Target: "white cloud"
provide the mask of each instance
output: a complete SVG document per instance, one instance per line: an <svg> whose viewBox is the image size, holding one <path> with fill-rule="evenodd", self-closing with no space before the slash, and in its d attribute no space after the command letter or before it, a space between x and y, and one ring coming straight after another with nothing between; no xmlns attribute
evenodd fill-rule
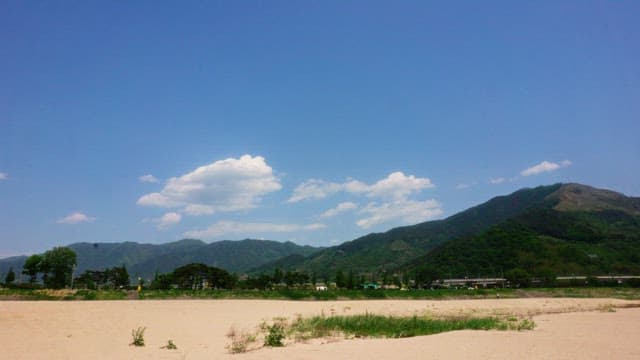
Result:
<svg viewBox="0 0 640 360"><path fill-rule="evenodd" d="M189 204L184 208L184 212L189 215L199 216L200 215L211 215L215 213L215 209L213 206L198 204Z"/></svg>
<svg viewBox="0 0 640 360"><path fill-rule="evenodd" d="M352 210L357 208L358 205L352 202L343 202L339 204L334 208L326 210L323 214L320 215L323 217L332 217L337 215L346 211Z"/></svg>
<svg viewBox="0 0 640 360"><path fill-rule="evenodd" d="M0 180L7 180L8 178L8 174L3 172L0 172Z"/></svg>
<svg viewBox="0 0 640 360"><path fill-rule="evenodd" d="M308 199L321 199L341 191L353 194L363 194L369 197L392 199L400 199L405 198L411 194L434 186L430 179L426 178L418 178L413 175L408 176L401 172L395 172L390 174L385 178L370 185L360 181L352 179L347 179L347 181L341 184L315 179L311 179L302 183L297 187L288 202L296 202Z"/></svg>
<svg viewBox="0 0 640 360"><path fill-rule="evenodd" d="M248 222L220 221L204 229L188 231L184 233L184 237L203 239L209 239L219 237L223 235L232 234L255 238L265 233L285 233L301 231L313 231L325 228L325 224L316 223L303 225L297 224L256 223Z"/></svg>
<svg viewBox="0 0 640 360"><path fill-rule="evenodd" d="M150 174L146 174L146 175L141 176L138 178L140 182L149 183L156 183L160 181L154 176Z"/></svg>
<svg viewBox="0 0 640 360"><path fill-rule="evenodd" d="M470 185L462 183L457 185L456 184L456 189L466 189L470 187Z"/></svg>
<svg viewBox="0 0 640 360"><path fill-rule="evenodd" d="M529 176L534 175L545 172L549 172L557 170L561 168L570 166L572 164L570 160L565 160L558 163L551 162L547 161L544 161L534 166L528 168L522 171L521 171L520 175L525 176Z"/></svg>
<svg viewBox="0 0 640 360"><path fill-rule="evenodd" d="M293 203L308 199L321 199L340 191L343 189L343 185L316 179L309 179L296 187L292 196L288 200L288 202Z"/></svg>
<svg viewBox="0 0 640 360"><path fill-rule="evenodd" d="M157 228L161 230L165 230L170 227L179 223L181 223L180 222L182 218L181 214L174 212L169 212L167 213L166 213L161 217L157 219L154 219L153 222L157 223Z"/></svg>
<svg viewBox="0 0 640 360"><path fill-rule="evenodd" d="M56 221L59 224L76 224L86 222L91 222L95 221L96 217L90 217L83 213L79 212L75 212L67 216Z"/></svg>
<svg viewBox="0 0 640 360"><path fill-rule="evenodd" d="M413 175L407 176L400 172L394 172L386 178L379 181L372 185L366 190L367 196L372 197L376 197L400 199L405 198L412 193L421 191L421 190L434 187L429 178L417 178Z"/></svg>
<svg viewBox="0 0 640 360"><path fill-rule="evenodd" d="M355 222L357 225L366 229L378 224L393 221L400 221L406 224L416 223L426 221L434 218L443 214L440 204L434 200L417 201L404 199L400 199L395 201L379 204L374 202L370 203L358 212L367 216Z"/></svg>
<svg viewBox="0 0 640 360"><path fill-rule="evenodd" d="M503 177L499 177L497 178L490 179L490 183L494 185L500 184L507 180Z"/></svg>
<svg viewBox="0 0 640 360"><path fill-rule="evenodd" d="M237 211L249 209L256 207L262 196L281 189L279 179L274 176L272 168L268 166L264 158L259 156L244 155L238 159L233 158L217 161L207 165L199 167L191 172L178 177L173 177L168 180L165 186L161 191L144 195L138 199L137 204L143 206L152 206L166 208L177 208L190 215L198 215Z"/></svg>

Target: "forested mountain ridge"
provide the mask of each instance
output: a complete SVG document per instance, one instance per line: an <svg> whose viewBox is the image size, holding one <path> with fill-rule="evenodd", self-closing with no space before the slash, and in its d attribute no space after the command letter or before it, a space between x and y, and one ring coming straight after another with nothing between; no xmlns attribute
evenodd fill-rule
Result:
<svg viewBox="0 0 640 360"><path fill-rule="evenodd" d="M77 253L77 262L76 275L87 270L101 270L112 267L125 265L132 276L138 276L149 279L153 277L156 271L160 273L173 271L177 267L196 262L225 269L232 272L243 272L261 264L294 254L307 256L321 249L309 246L302 246L289 242L280 242L268 240L260 240L248 239L236 241L227 240L210 243L192 239L186 239L162 244L142 244L134 242L108 243L75 243L67 246ZM0 260L0 274L6 274L11 266L15 272L19 273L27 257L19 256Z"/></svg>
<svg viewBox="0 0 640 360"><path fill-rule="evenodd" d="M472 235L520 214L535 206L550 206L556 202L550 195L559 190L563 184L546 185L530 189L521 189L509 195L496 197L484 203L458 213L442 220L430 221L414 225L395 228L383 233L370 234L334 247L324 249L305 259L299 259L295 263L287 262L285 268L293 270L313 272L319 275L329 275L340 269L351 269L356 272L376 272L395 269L412 260L424 255L441 244L457 238ZM270 271L282 264L276 262L257 267L253 272Z"/></svg>

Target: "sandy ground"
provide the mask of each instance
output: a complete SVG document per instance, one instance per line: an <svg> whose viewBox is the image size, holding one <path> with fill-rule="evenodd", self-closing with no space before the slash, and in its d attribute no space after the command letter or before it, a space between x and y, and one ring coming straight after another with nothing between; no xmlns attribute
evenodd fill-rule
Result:
<svg viewBox="0 0 640 360"><path fill-rule="evenodd" d="M617 308L615 312L603 311L608 305L621 306L640 303L609 299L535 299L455 300L442 301L402 300L310 302L300 301L236 300L87 301L55 302L0 301L0 358L7 359L288 359L514 359L640 359L640 308ZM435 335L401 339L318 340L311 343L296 343L283 348L265 348L242 354L230 355L225 347L230 343L226 335L230 328L254 330L259 323L277 316L291 318L319 314L352 314L366 312L380 314L467 314L482 315L515 314L532 316L537 325L533 331L459 331ZM131 347L131 330L144 325L146 346L142 348ZM160 349L169 339L173 340L179 350Z"/></svg>

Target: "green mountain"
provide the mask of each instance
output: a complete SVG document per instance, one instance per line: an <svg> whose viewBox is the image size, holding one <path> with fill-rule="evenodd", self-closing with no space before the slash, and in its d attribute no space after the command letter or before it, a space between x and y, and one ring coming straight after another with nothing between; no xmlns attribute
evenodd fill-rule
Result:
<svg viewBox="0 0 640 360"><path fill-rule="evenodd" d="M452 277L501 275L510 270L520 268L532 275L544 276L548 274L566 275L577 274L640 274L640 198L628 197L618 193L577 184L566 184L546 197L543 202L518 215L477 234L458 238L443 245L401 267L401 271L422 272L426 277Z"/></svg>
<svg viewBox="0 0 640 360"><path fill-rule="evenodd" d="M99 270L124 264L132 277L137 276L149 279L153 277L156 271L161 273L169 272L178 267L189 263L198 262L222 268L232 272L243 272L258 265L291 255L309 256L320 249L308 246L300 246L290 242L245 239L240 241L221 241L208 244L199 240L185 239L179 241L162 244L141 244L133 242L113 243L75 243L67 246L76 252L78 264L75 274L79 274L87 270ZM4 259L0 260L0 275L7 273L10 266L19 274L27 256L23 256Z"/></svg>
<svg viewBox="0 0 640 360"><path fill-rule="evenodd" d="M254 268L252 272L270 272L276 267L291 270L314 272L319 276L332 276L339 269L350 269L356 272L376 272L396 269L407 263L424 255L440 245L458 238L472 235L485 230L492 226L524 213L532 207L541 205L550 201L549 196L561 188L561 184L518 190L510 195L496 197L482 204L463 211L443 220L431 221L409 226L395 228L384 233L374 233L318 252L305 259L278 261Z"/></svg>

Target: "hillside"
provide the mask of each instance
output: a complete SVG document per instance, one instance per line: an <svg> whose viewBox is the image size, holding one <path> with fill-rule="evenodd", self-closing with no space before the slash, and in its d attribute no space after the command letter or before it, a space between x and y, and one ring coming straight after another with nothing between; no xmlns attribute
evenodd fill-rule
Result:
<svg viewBox="0 0 640 360"><path fill-rule="evenodd" d="M338 269L350 269L356 272L368 272L394 269L423 255L441 244L454 239L475 234L523 213L532 207L555 203L554 199L548 196L561 189L562 183L548 186L542 186L531 189L523 189L506 196L498 196L482 204L463 211L443 220L430 221L411 226L399 227L384 233L370 234L334 247L327 248L307 258L294 261L268 263L252 270L255 272L268 272L278 267L303 271L314 272L320 276L331 275Z"/></svg>
<svg viewBox="0 0 640 360"><path fill-rule="evenodd" d="M159 273L171 271L177 267L193 262L199 262L218 267L234 272L243 272L255 266L294 254L309 256L320 249L308 246L300 246L290 242L281 243L276 241L247 239L239 241L221 241L208 244L199 240L186 239L163 244L142 244L133 242L113 243L75 243L67 246L76 251L78 264L76 274L81 273L88 269L97 270L124 264L128 269L131 276L140 276L144 278L152 278L157 270ZM11 266L16 273L20 272L26 257L13 257L0 260L0 274L5 274Z"/></svg>
<svg viewBox="0 0 640 360"><path fill-rule="evenodd" d="M520 268L532 275L543 276L550 273L563 275L578 274L640 274L640 198L628 197L611 191L597 189L578 184L566 184L547 197L546 206L533 207L526 212L476 235L463 237L442 245L431 252L401 267L401 271L420 272L426 277L457 277L485 275L489 276L500 275L511 269Z"/></svg>

